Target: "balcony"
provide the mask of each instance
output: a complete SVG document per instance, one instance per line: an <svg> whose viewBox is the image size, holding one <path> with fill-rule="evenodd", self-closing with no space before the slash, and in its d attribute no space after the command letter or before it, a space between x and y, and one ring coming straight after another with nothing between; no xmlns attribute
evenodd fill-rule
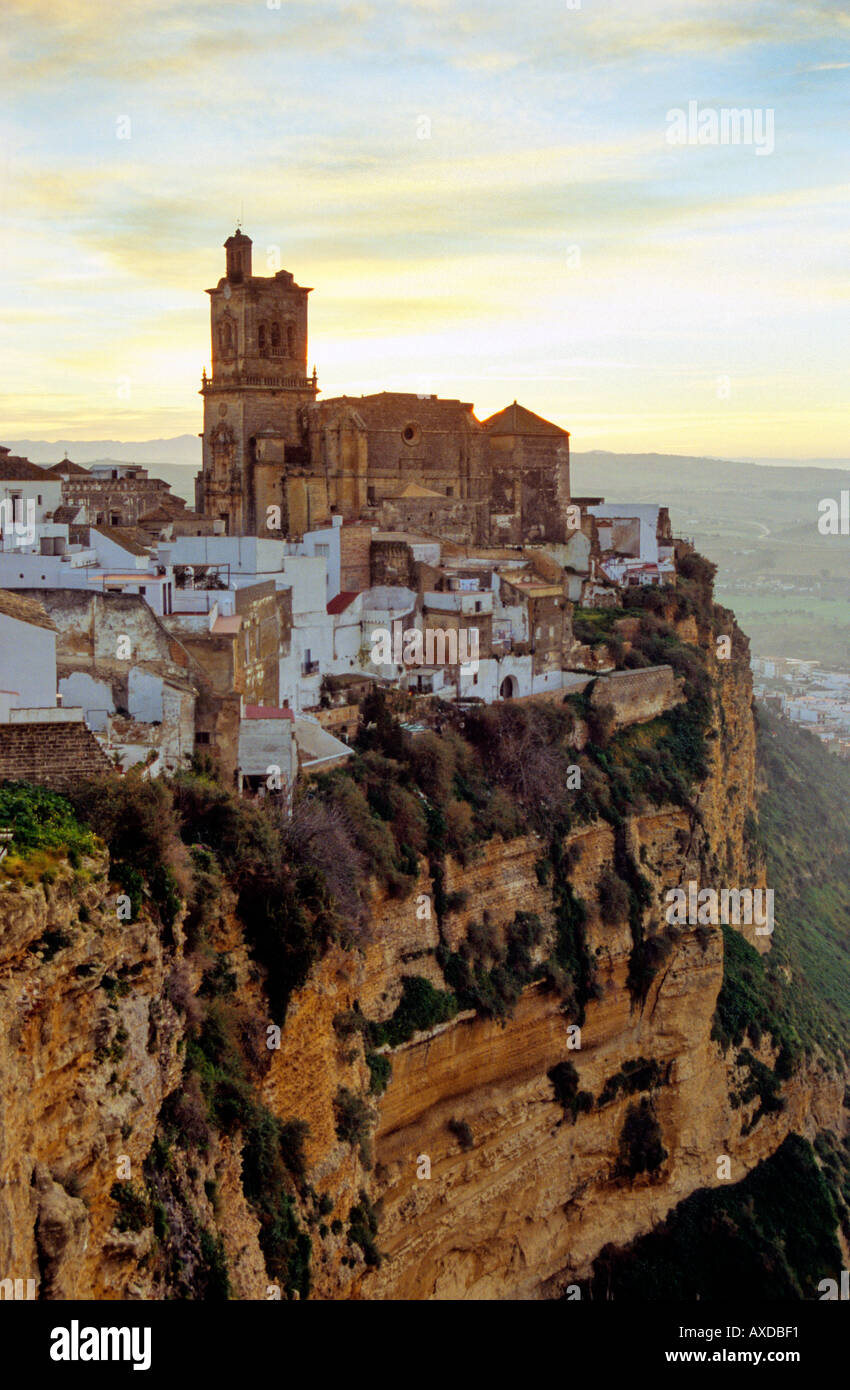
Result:
<svg viewBox="0 0 850 1390"><path fill-rule="evenodd" d="M320 665L319 661L311 661L302 662L301 669L301 676L311 676L319 673Z"/></svg>
<svg viewBox="0 0 850 1390"><path fill-rule="evenodd" d="M316 373L311 377L296 375L263 376L245 373L221 374L209 378L204 371L201 383L201 394L214 393L218 391L244 387L259 387L279 390L318 391Z"/></svg>

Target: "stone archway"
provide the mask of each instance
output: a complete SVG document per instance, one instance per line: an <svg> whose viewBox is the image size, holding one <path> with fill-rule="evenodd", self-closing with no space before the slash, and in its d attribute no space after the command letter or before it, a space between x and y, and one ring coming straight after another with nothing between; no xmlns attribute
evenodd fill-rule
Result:
<svg viewBox="0 0 850 1390"><path fill-rule="evenodd" d="M501 682L499 693L501 699L505 700L515 698L518 693L518 683L514 676L508 675Z"/></svg>

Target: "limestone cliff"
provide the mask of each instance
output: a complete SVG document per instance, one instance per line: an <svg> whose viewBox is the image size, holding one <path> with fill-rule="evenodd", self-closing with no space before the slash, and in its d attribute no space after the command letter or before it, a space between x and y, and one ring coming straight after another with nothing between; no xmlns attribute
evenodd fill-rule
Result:
<svg viewBox="0 0 850 1390"><path fill-rule="evenodd" d="M115 888L105 853L30 881L11 878L0 892L0 1103L0 1277L36 1278L41 1298L270 1297L283 1281L270 1265L262 1202L245 1178L247 1143L256 1167L262 1116L301 1125L304 1158L282 1177L291 1251L312 1243L310 1293L316 1298L535 1298L553 1296L586 1275L601 1247L646 1233L695 1189L740 1179L790 1133L844 1132L844 1069L820 1054L803 1057L778 1089L783 1105L765 1105L738 1050L711 1036L723 973L723 934L717 925L665 929L665 892L690 880L737 885L764 883L764 865L751 827L757 814L755 739L746 644L737 632L730 659L717 659L714 630L690 617L678 623L678 639L699 649L709 672L712 704L705 775L680 804L632 803L572 824L557 846L535 831L491 839L439 863L419 855L415 877L401 896L374 881L363 931L354 941L330 941L289 999L277 1046L265 1044L273 1016L235 897L223 887L212 910L205 957L188 944L184 907L168 933L149 904L134 922L115 922ZM391 1046L373 1028L397 1017L410 976L426 980L438 999L449 998L449 963L485 922L491 940L508 942L519 915L539 924L531 956L545 963L563 918L566 871L570 903L583 903L581 943L588 987L577 996L540 971L502 1018L455 1005L441 1021ZM198 1116L198 1081L186 1063L208 996L212 959L245 1038L257 1107L250 1141L241 1118L217 1126ZM647 1126L656 1157L629 1171L623 1141L636 1117ZM778 1049L768 1035L751 1040L751 1068L773 1066ZM181 1113L184 1141L175 1144L163 1117ZM654 735L651 724L631 726L632 748ZM617 866L623 893L610 892L611 866Z"/></svg>

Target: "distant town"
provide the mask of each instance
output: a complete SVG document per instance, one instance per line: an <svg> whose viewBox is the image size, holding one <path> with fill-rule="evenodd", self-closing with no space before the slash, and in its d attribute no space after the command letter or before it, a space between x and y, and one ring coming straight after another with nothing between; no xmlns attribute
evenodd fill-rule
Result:
<svg viewBox="0 0 850 1390"><path fill-rule="evenodd" d="M753 657L754 695L790 720L805 727L820 739L831 752L843 758L850 758L850 672L825 669L818 661L779 657L773 658Z"/></svg>

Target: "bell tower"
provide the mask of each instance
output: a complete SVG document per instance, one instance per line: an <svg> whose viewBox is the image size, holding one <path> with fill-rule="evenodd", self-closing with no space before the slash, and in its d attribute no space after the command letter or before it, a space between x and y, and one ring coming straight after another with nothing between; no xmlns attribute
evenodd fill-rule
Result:
<svg viewBox="0 0 850 1390"><path fill-rule="evenodd" d="M307 376L308 288L297 285L291 272L281 270L270 276L255 276L252 264L252 240L238 228L224 243L226 254L225 276L209 291L211 312L211 376L202 375L201 393L204 401L203 464L196 485L196 506L206 515L225 520L228 534L269 534L266 525L267 508L273 504L285 508L285 479L290 466L302 466L305 454L300 418L302 406L314 401L318 391L315 374Z"/></svg>

